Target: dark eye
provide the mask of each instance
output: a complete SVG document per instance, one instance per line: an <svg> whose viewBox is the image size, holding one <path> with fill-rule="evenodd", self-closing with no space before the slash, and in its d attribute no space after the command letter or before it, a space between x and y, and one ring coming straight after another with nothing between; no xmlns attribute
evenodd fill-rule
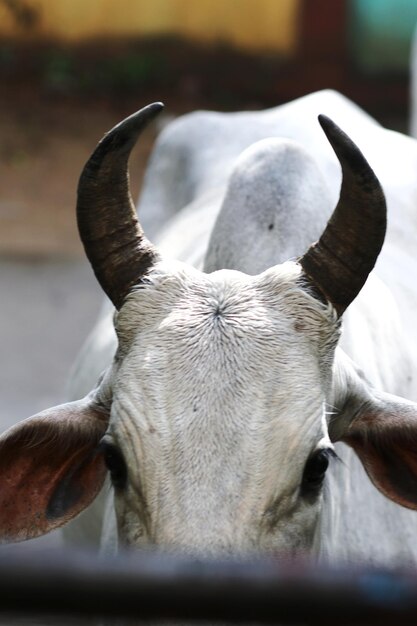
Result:
<svg viewBox="0 0 417 626"><path fill-rule="evenodd" d="M326 471L329 465L329 459L333 452L329 449L323 449L315 452L308 460L305 466L302 483L302 491L303 495L313 495L319 492L324 480Z"/></svg>
<svg viewBox="0 0 417 626"><path fill-rule="evenodd" d="M127 467L123 456L119 448L105 440L103 440L100 445L101 450L102 450L106 466L110 474L112 483L115 489L122 489L125 487L127 479Z"/></svg>

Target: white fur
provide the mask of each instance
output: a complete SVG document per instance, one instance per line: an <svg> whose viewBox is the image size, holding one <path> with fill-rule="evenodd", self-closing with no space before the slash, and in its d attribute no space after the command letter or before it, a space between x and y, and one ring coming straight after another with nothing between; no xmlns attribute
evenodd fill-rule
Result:
<svg viewBox="0 0 417 626"><path fill-rule="evenodd" d="M127 490L117 492L106 513L104 549L116 550L116 527L119 541L132 545L154 545L201 554L262 551L313 552L326 559L360 559L375 562L416 560L415 515L390 502L374 489L352 451L342 444L335 444L341 461L332 463L324 493L311 501L301 498L300 487L306 461L315 450L330 446L327 424L338 412L337 399L346 393L345 356L340 350L333 357L340 330L334 311L315 300L300 283L300 267L294 262L275 265L303 253L320 233L335 204L340 182L339 168L315 120L316 112L330 115L357 141L384 184L391 215L386 247L376 268L385 283L372 278L346 315L342 345L376 388L417 399L417 385L411 378L416 366L416 332L411 323L417 295L409 268L415 268L414 251L417 228L413 221L417 143L384 129L352 103L332 92L320 92L270 111L239 114L200 113L187 116L167 128L156 147L146 178L139 212L145 228L163 252L213 272L208 274L174 261L163 261L151 272L150 283L131 293L115 320L117 340L107 321L94 334L82 358L72 396L81 395L118 349L107 379L111 383L113 399L108 436L121 449L129 467ZM397 254L404 271L399 283L395 274ZM97 359L96 345L106 346ZM264 141L269 136L288 139Z"/></svg>
<svg viewBox="0 0 417 626"><path fill-rule="evenodd" d="M225 270L207 275L181 264L158 267L151 276L153 284L132 293L119 314L116 325L119 341L119 355L112 372L113 400L109 434L125 455L130 474L129 488L116 498L120 538L130 544L150 543L207 554L222 551L288 550L311 547L314 531L299 534L298 527L312 527L318 509L298 497L305 460L327 438L322 419L325 394L337 325L332 314L296 285L301 268L291 263L271 269L256 277ZM303 376L294 377L294 371L303 372Z"/></svg>

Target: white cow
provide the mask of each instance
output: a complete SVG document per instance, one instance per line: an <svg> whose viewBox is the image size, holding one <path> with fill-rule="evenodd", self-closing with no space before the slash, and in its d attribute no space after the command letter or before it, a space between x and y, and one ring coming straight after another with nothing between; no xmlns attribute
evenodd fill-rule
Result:
<svg viewBox="0 0 417 626"><path fill-rule="evenodd" d="M86 397L41 413L9 430L0 440L0 536L13 541L40 535L73 519L97 497L109 468L113 485L102 533L104 544L151 545L202 555L261 552L310 553L325 560L359 559L371 562L415 562L417 555L417 516L410 509L417 508L417 435L416 330L413 321L417 303L415 276L417 142L384 129L341 95L323 91L265 112L229 114L201 112L178 119L162 132L146 176L140 211L146 231L158 245L150 244L138 223L128 189L127 157L143 127L162 107L154 103L118 125L102 140L83 171L79 184L78 217L81 238L98 279L116 309L113 332L105 312L81 357L72 392ZM315 118L318 112L332 116L360 146L383 184L390 212L387 239L375 271L361 290L379 254L386 233L385 202L380 183L356 146L328 117L320 120L344 173L339 197L340 169ZM93 382L107 365L96 387Z"/></svg>

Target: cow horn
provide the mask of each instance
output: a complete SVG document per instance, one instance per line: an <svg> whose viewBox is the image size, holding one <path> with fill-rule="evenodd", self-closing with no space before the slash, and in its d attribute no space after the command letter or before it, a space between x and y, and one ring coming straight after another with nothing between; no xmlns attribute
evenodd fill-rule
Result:
<svg viewBox="0 0 417 626"><path fill-rule="evenodd" d="M375 174L360 151L350 138L331 120L320 114L319 121L342 167L342 184L338 203L319 241L312 245L299 261L305 273L313 284L333 305L340 316L358 294L375 264L384 240L386 229L386 205L383 190Z"/></svg>
<svg viewBox="0 0 417 626"><path fill-rule="evenodd" d="M135 207L131 197L129 186L128 159L138 137L143 129L163 108L162 103L153 103L124 120L105 135L86 164L81 175L78 188L77 217L79 231L86 253L101 286L118 310L130 290L149 270L154 264L158 256L157 252L146 238L137 219Z"/></svg>

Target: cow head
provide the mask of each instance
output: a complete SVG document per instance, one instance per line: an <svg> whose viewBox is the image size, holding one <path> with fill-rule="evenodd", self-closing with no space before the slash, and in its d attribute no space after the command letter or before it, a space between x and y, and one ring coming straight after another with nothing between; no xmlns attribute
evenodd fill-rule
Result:
<svg viewBox="0 0 417 626"><path fill-rule="evenodd" d="M385 201L380 185L360 151L334 123L322 116L320 122L342 166L343 180L339 202L320 239L296 262L287 262L253 277L229 269L206 274L184 264L165 260L148 241L138 223L129 190L127 166L129 154L141 130L162 108L156 103L125 120L106 135L86 165L80 180L77 211L81 237L99 282L115 306L118 347L113 363L88 398L44 412L9 430L0 440L0 535L10 540L26 539L49 531L77 515L95 497L103 482L106 465L112 478L119 541L134 546L149 544L207 554L231 551L277 551L293 553L313 549L326 470L333 453L332 442L341 440L354 447L375 485L386 495L404 506L417 508L416 407L411 403L373 391L347 359L335 356L342 314L361 289L379 254L385 234ZM327 401L339 410L329 423Z"/></svg>

